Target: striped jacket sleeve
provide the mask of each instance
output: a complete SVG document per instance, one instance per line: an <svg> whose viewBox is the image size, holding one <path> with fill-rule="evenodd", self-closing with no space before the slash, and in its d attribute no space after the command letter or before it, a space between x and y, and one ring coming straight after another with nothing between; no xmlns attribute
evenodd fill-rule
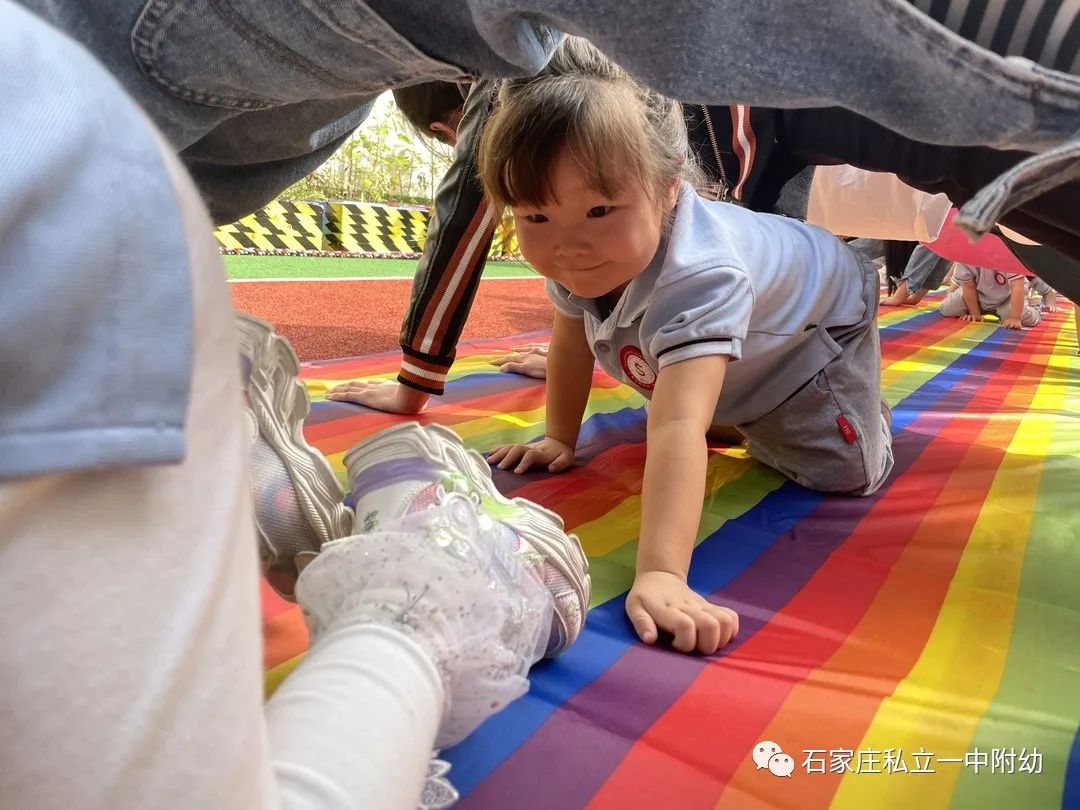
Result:
<svg viewBox="0 0 1080 810"><path fill-rule="evenodd" d="M481 81L474 86L467 100L459 129L454 161L439 185L423 252L413 284L410 305L403 324L400 340L403 357L398 377L399 383L438 396L444 392L447 374L455 358L457 344L466 321L486 262L496 224L500 218L484 195L475 174L475 148L497 88L497 82Z"/></svg>

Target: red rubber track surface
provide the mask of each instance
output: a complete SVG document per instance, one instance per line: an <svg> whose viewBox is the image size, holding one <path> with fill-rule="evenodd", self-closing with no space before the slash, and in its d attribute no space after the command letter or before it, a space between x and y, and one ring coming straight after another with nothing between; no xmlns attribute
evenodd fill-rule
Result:
<svg viewBox="0 0 1080 810"><path fill-rule="evenodd" d="M250 282L229 284L235 308L268 321L290 341L302 361L359 356L397 350L402 320L408 306L411 280L378 280L374 281L342 281ZM463 334L463 340L506 337L549 328L552 320L552 307L545 294L542 278L482 281Z"/></svg>

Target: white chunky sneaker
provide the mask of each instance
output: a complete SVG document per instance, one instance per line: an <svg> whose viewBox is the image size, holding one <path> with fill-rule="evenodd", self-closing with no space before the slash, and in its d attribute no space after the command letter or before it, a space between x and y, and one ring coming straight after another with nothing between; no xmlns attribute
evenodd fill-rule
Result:
<svg viewBox="0 0 1080 810"><path fill-rule="evenodd" d="M247 412L251 425L250 466L256 525L263 569L268 581L281 595L292 599L299 570L319 553L322 544L348 535L353 517L344 504L342 490L327 460L303 438L302 427L310 406L305 386L297 377L299 362L290 345L265 322L247 314L237 313L237 329Z"/></svg>
<svg viewBox="0 0 1080 810"><path fill-rule="evenodd" d="M488 462L476 452L466 448L454 431L439 425L422 426L415 422L405 422L380 432L354 446L344 457L353 496L356 516L353 534L377 530L380 526L439 502L443 493L458 492L468 495L478 507L482 522L504 533L507 544L525 560L553 595L555 617L545 655L552 658L571 644L580 632L589 605L590 583L587 559L576 536L565 533L562 519L553 512L523 498L506 499L494 486Z"/></svg>

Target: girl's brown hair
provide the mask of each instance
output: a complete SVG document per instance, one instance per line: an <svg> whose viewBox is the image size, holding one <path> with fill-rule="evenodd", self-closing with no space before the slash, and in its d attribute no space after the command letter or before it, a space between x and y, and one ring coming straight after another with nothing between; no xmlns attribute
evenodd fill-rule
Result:
<svg viewBox="0 0 1080 810"><path fill-rule="evenodd" d="M697 179L688 148L686 128L681 105L639 84L585 40L569 36L559 48L546 68L534 78L506 81L500 90L496 107L485 126L477 151L478 174L487 194L497 205L543 205L553 200L550 180L555 160L565 147L591 187L610 198L634 184L642 184L657 201L673 178Z"/></svg>

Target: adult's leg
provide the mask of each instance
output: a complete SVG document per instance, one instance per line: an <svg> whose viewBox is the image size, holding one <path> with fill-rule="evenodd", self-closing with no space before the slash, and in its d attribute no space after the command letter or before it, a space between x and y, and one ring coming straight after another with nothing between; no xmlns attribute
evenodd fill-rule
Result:
<svg viewBox="0 0 1080 810"><path fill-rule="evenodd" d="M903 276L904 269L909 262L914 251L920 243L914 241L900 240L884 240L886 280L888 284L890 296L895 295L898 290L898 282Z"/></svg>
<svg viewBox="0 0 1080 810"><path fill-rule="evenodd" d="M909 305L918 303L927 291L940 287L952 262L936 255L924 245L918 245L909 258L895 292L881 303L888 305Z"/></svg>
<svg viewBox="0 0 1080 810"><path fill-rule="evenodd" d="M886 254L885 258L887 275L892 278L899 279L903 277L904 271L908 264L914 251L920 243L914 241L886 240L885 245Z"/></svg>
<svg viewBox="0 0 1080 810"><path fill-rule="evenodd" d="M1080 129L1080 84L1073 77L988 52L949 30L949 14L941 25L904 0L866 0L857 4L827 0L780 0L652 3L645 0L601 0L583 5L554 0L477 0L437 3L420 0L373 0L330 10L323 4L296 4L281 0L247 6L242 11L207 0L170 7L168 15L141 0L23 0L26 4L90 44L177 144L191 145L218 123L246 111L260 112L321 99L369 98L380 90L428 79L456 79L467 73L488 77L531 75L544 65L560 30L582 35L653 88L686 102L788 108L837 105L868 117L910 137L929 142L1040 150L1064 141Z"/></svg>
<svg viewBox="0 0 1080 810"><path fill-rule="evenodd" d="M919 291L934 290L941 286L948 271L952 265L952 261L939 256L924 245L920 245L914 251L905 269L903 277L907 282L909 293L914 293Z"/></svg>

